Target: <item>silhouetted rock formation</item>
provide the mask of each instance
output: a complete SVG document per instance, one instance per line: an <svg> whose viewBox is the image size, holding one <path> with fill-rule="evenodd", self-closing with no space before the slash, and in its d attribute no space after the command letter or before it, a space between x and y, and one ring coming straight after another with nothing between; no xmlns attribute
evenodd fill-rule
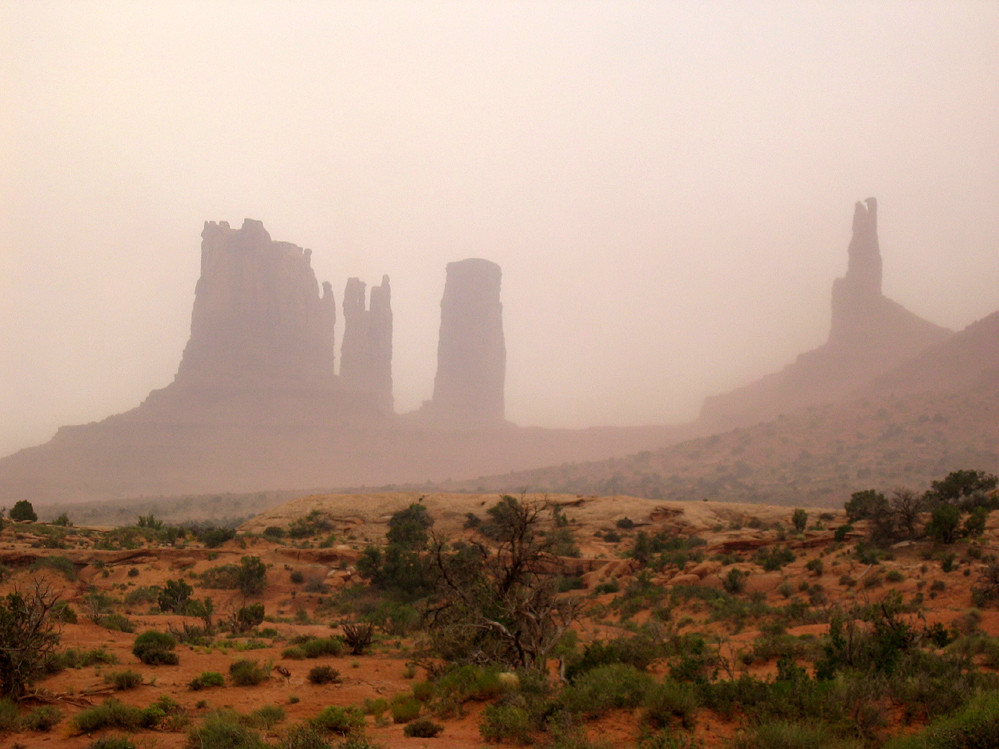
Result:
<svg viewBox="0 0 999 749"><path fill-rule="evenodd" d="M779 372L731 392L705 399L700 419L720 427L752 424L806 406L833 402L842 399L869 381L952 334L946 329L924 320L881 294L882 266L877 227L877 200L871 198L855 205L847 274L833 283L831 328L827 344L800 355L795 362Z"/></svg>
<svg viewBox="0 0 999 749"><path fill-rule="evenodd" d="M310 262L311 251L286 242L273 242L260 221L246 219L239 230L232 230L227 222L206 222L202 234L201 275L197 283L190 336L174 382L180 387L276 389L331 387L334 375L334 338L335 306L330 284L324 283L322 296Z"/></svg>
<svg viewBox="0 0 999 749"><path fill-rule="evenodd" d="M341 352L340 378L342 387L347 391L372 393L380 409L386 413L393 412L392 375L391 370L392 348L392 327L391 294L388 276L383 276L381 286L372 287L370 297L370 308L366 308L365 293L365 284L356 278L348 279L344 294L343 307L345 328Z"/></svg>
<svg viewBox="0 0 999 749"><path fill-rule="evenodd" d="M447 264L445 288L441 304L441 320L438 349L438 362L433 398L423 409L432 419L458 426L471 427L503 423L504 419L504 396L506 352L502 322L502 305L500 301L501 268L493 262L482 259L467 259Z"/></svg>

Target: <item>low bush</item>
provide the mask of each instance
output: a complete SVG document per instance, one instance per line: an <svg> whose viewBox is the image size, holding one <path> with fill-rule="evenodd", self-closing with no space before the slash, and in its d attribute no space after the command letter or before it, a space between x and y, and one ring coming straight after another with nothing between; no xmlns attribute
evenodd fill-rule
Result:
<svg viewBox="0 0 999 749"><path fill-rule="evenodd" d="M309 672L307 678L310 683L318 685L333 683L339 683L341 679L339 671L327 665L314 666Z"/></svg>
<svg viewBox="0 0 999 749"><path fill-rule="evenodd" d="M678 723L688 729L693 727L698 706L698 697L694 688L690 685L677 682L667 678L646 693L642 703L645 709L644 720L656 728L668 728Z"/></svg>
<svg viewBox="0 0 999 749"><path fill-rule="evenodd" d="M222 674L217 672L207 671L192 679L188 684L189 689L195 691L216 687L223 687L225 682Z"/></svg>
<svg viewBox="0 0 999 749"><path fill-rule="evenodd" d="M188 730L187 746L193 749L266 749L267 746L257 731L246 725L234 711L225 710L207 714L201 724Z"/></svg>
<svg viewBox="0 0 999 749"><path fill-rule="evenodd" d="M269 730L275 725L283 721L286 716L284 709L276 705L266 705L250 713L245 722L252 727Z"/></svg>
<svg viewBox="0 0 999 749"><path fill-rule="evenodd" d="M597 667L580 675L568 686L562 692L559 698L560 705L569 712L580 713L588 717L597 717L613 708L633 708L641 705L646 694L651 691L654 681L652 677L630 665L618 663Z"/></svg>
<svg viewBox="0 0 999 749"><path fill-rule="evenodd" d="M312 722L313 726L326 732L342 735L352 734L360 730L364 724L363 712L353 707L328 706L314 718Z"/></svg>
<svg viewBox="0 0 999 749"><path fill-rule="evenodd" d="M233 685L238 686L251 686L259 684L268 679L271 671L270 666L261 666L254 660L242 659L231 664L229 668L229 678Z"/></svg>
<svg viewBox="0 0 999 749"><path fill-rule="evenodd" d="M422 708L422 704L419 700L412 696L401 695L392 700L390 705L390 709L394 723L399 724L407 723L417 718Z"/></svg>
<svg viewBox="0 0 999 749"><path fill-rule="evenodd" d="M434 738L440 734L443 730L444 726L427 718L419 718L405 725L403 732L405 736L409 737L428 738Z"/></svg>
<svg viewBox="0 0 999 749"><path fill-rule="evenodd" d="M343 652L344 647L342 641L338 638L334 636L326 638L311 638L303 642L300 646L306 658L317 658L323 656L340 656Z"/></svg>
<svg viewBox="0 0 999 749"><path fill-rule="evenodd" d="M305 649L301 646L293 646L283 649L281 657L285 659L302 660L307 657Z"/></svg>
<svg viewBox="0 0 999 749"><path fill-rule="evenodd" d="M352 623L343 625L343 640L350 649L352 655L362 655L370 645L373 637L373 625L370 623Z"/></svg>
<svg viewBox="0 0 999 749"><path fill-rule="evenodd" d="M840 739L827 727L820 724L811 724L782 721L763 721L755 725L752 729L738 737L733 744L733 749L813 749L820 747L831 749L862 749L863 744L860 740Z"/></svg>
<svg viewBox="0 0 999 749"><path fill-rule="evenodd" d="M116 690L121 691L133 689L142 684L142 675L137 672L131 670L115 671L104 674L104 681Z"/></svg>
<svg viewBox="0 0 999 749"><path fill-rule="evenodd" d="M995 746L996 738L999 734L999 691L990 691L975 696L959 711L950 716L933 721L927 728L917 734L892 740L885 745L885 749L972 749Z"/></svg>
<svg viewBox="0 0 999 749"><path fill-rule="evenodd" d="M111 697L100 705L86 709L76 714L72 719L72 725L77 732L89 734L107 728L115 728L125 730L134 730L142 726L144 722L144 711L139 708L125 704Z"/></svg>
<svg viewBox="0 0 999 749"><path fill-rule="evenodd" d="M532 726L530 715L526 709L518 705L498 703L487 706L482 713L479 726L480 733L486 741L510 741L520 744L528 744L531 740L531 730Z"/></svg>
<svg viewBox="0 0 999 749"><path fill-rule="evenodd" d="M143 663L147 665L176 665L179 661L179 656L173 652L177 642L171 635L153 630L149 630L141 634L136 638L132 651L135 656Z"/></svg>
<svg viewBox="0 0 999 749"><path fill-rule="evenodd" d="M105 736L97 739L88 745L86 749L137 749L132 740L123 736Z"/></svg>
<svg viewBox="0 0 999 749"><path fill-rule="evenodd" d="M325 733L310 723L299 723L289 729L279 744L280 749L332 749L332 744L326 737Z"/></svg>
<svg viewBox="0 0 999 749"><path fill-rule="evenodd" d="M46 732L50 730L62 720L64 714L57 708L50 705L36 707L28 713L22 718L21 723L25 729L38 732Z"/></svg>

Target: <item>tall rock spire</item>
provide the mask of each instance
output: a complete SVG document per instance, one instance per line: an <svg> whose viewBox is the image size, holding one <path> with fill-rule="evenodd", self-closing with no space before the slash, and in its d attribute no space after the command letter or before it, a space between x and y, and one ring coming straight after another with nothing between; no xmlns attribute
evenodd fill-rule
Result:
<svg viewBox="0 0 999 749"><path fill-rule="evenodd" d="M460 426L495 425L504 421L504 396L506 353L502 321L502 305L500 301L501 269L496 263L482 259L467 259L447 264L445 288L441 306L441 320L438 350L438 363L433 399L428 405L429 413L436 418Z"/></svg>
<svg viewBox="0 0 999 749"><path fill-rule="evenodd" d="M387 274L379 286L372 287L370 295L370 307L366 303L365 292L366 284L357 278L348 279L344 294L343 307L345 327L341 351L340 380L342 387L349 392L372 393L378 406L384 413L391 413L394 407L391 370L393 321L391 307L391 291Z"/></svg>
<svg viewBox="0 0 999 749"><path fill-rule="evenodd" d="M951 332L919 317L882 294L882 260L879 246L876 198L869 198L855 204L846 275L833 281L831 304L832 312L829 337L824 345L800 355L797 360L780 371L729 393L706 398L701 413L702 418L718 425L730 426L755 423L806 406L827 403L847 396L857 388L924 349L945 339Z"/></svg>

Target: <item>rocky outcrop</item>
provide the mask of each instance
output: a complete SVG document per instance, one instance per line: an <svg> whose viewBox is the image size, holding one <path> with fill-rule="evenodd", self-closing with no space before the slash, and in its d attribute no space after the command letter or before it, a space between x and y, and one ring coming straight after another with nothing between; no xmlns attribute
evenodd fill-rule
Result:
<svg viewBox="0 0 999 749"><path fill-rule="evenodd" d="M365 293L365 284L357 278L348 279L344 293L343 308L345 327L341 351L340 380L343 389L352 392L372 394L379 408L385 413L391 413L393 409L392 378L391 364L392 356L392 325L391 294L388 276L384 276L380 286L371 287L370 306L366 306Z"/></svg>
<svg viewBox="0 0 999 749"><path fill-rule="evenodd" d="M501 269L496 263L482 259L467 259L447 264L444 296L441 303L441 319L438 348L438 361L433 397L424 407L425 415L438 422L461 427L489 426L504 423L504 397L506 352L502 321L502 305L500 301Z"/></svg>
<svg viewBox="0 0 999 749"><path fill-rule="evenodd" d="M175 379L175 385L187 388L241 388L257 390L328 387L333 385L335 305L330 285L325 283L321 292L310 263L311 252L289 243L273 241L260 221L246 219L240 229L234 230L226 223L206 222L202 234L201 275L196 287L190 336Z"/></svg>
<svg viewBox="0 0 999 749"><path fill-rule="evenodd" d="M803 354L783 370L727 394L706 398L701 413L701 420L717 428L754 424L808 406L834 402L848 396L875 378L951 335L951 331L924 320L882 294L882 267L877 224L877 200L870 198L855 205L851 239L848 249L847 275L833 282L831 331L825 345Z"/></svg>

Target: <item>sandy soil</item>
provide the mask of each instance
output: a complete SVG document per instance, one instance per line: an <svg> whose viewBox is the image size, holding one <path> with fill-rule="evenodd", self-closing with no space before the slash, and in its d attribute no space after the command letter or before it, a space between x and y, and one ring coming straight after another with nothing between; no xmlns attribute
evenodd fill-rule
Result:
<svg viewBox="0 0 999 749"><path fill-rule="evenodd" d="M94 538L71 537L61 549L40 548L46 537L29 525L17 525L0 532L0 562L10 570L0 594L39 578L51 584L78 613L78 623L63 625L61 648L104 648L117 657L117 664L65 670L38 683L36 697L25 702L24 710L39 704L57 704L66 716L51 732L0 734L2 747L84 749L96 737L73 734L70 717L112 695L141 708L166 694L181 705L193 721L211 709L226 707L247 714L265 705L280 705L287 715L268 735L273 742L294 722L313 717L326 705L359 706L367 699L389 698L412 690L416 639L380 636L370 654L297 660L280 657L292 637L304 634L325 636L339 632L337 614L316 614L321 599L359 579L352 568L364 543L382 540L392 512L421 501L436 520L435 530L452 538L473 533L463 528L468 512L483 516L497 495L391 493L387 494L311 496L295 500L250 520L239 530L252 534L272 526L283 527L317 509L332 520L335 543L322 547L317 537L296 549L289 540L280 542L254 537L232 540L216 550L194 546L105 551L92 548ZM699 536L707 541L706 556L729 554L740 557L735 566L750 571L745 594L757 592L773 605L784 605L788 586L799 596L799 586L821 584L830 603L877 600L894 588L908 599L920 592L925 596L925 622L960 626L971 608L970 589L983 562L968 557L960 546L954 571L944 573L932 544L923 542L896 547L895 558L876 570L833 542L832 530L845 521L842 512L830 512L820 527L788 541L798 558L778 572L765 572L748 560L756 548L773 542L775 532L765 528L778 521L790 528L789 508L709 502L673 503L623 497L547 496L547 500L562 506L583 552L580 559L566 560L566 572L582 576L589 593L599 583L617 579L623 589L637 566L623 556L637 530ZM144 666L130 651L136 635L109 630L88 621L86 595L92 588L120 598L144 586L162 585L169 579L184 579L195 588L194 597L212 596L219 617L245 603L237 592L202 588L196 576L213 566L238 563L244 555L258 555L268 566L268 583L262 598L269 621L262 626L277 630L278 638L260 639L261 649L244 650L246 639L217 638L213 647L178 646L179 666ZM405 738L402 726L367 718L367 736L387 749L443 746L466 749L484 745L477 722L484 704L472 702L462 718L444 720L445 730L437 740ZM190 691L187 683L206 670L227 674L231 662L243 657L287 668L288 677L274 671L263 685ZM690 627L716 636L734 663L759 633L751 621L740 631L727 622L706 622L708 612L695 601L675 616L690 616ZM720 587L725 569L719 562L706 561L659 573L654 580L665 589L677 584ZM590 735L618 746L635 745L639 720L632 711L619 711L586 726ZM118 607L141 630L179 626L184 618L152 612L149 602ZM723 746L736 732L737 725L703 714L695 731L706 747ZM186 745L185 729L179 726L133 734L138 747L169 749ZM619 635L628 631L611 616L582 622L581 639ZM105 674L127 668L142 674L142 687L113 694L104 681ZM316 686L306 680L309 669L323 663L339 670L341 684ZM56 556L70 559L76 568L75 581L46 566L31 570L40 560ZM614 544L596 536L626 516L637 525ZM983 610L978 627L987 634L999 636L999 611ZM980 547L984 554L999 552L994 521ZM791 634L824 634L828 625L816 624L792 628ZM822 556L824 568L820 576L805 568L808 560ZM613 593L587 599L590 607L610 604ZM753 673L773 674L774 663L752 665ZM903 577L894 584L884 579L894 569ZM867 588L864 579L878 574L879 584ZM291 582L295 571L313 585ZM849 587L840 582L846 575L857 582ZM810 511L810 525L818 519L818 511ZM647 611L633 617L639 623ZM425 677L418 668L414 680Z"/></svg>

